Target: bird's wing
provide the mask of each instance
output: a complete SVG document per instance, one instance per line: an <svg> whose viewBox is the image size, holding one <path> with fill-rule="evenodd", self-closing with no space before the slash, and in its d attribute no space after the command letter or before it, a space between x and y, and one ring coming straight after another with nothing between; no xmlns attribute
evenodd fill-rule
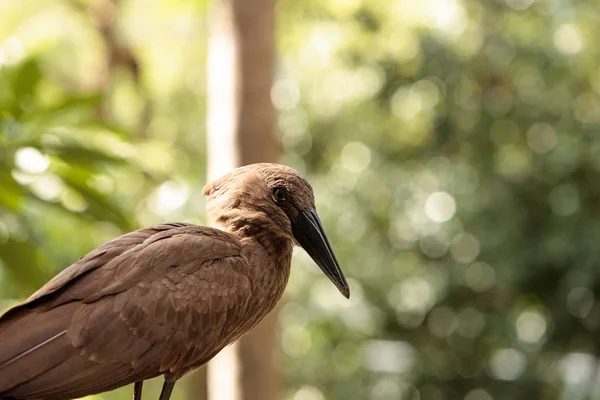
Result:
<svg viewBox="0 0 600 400"><path fill-rule="evenodd" d="M242 332L247 308L252 292L250 283L244 271L248 267L246 258L241 255L240 242L232 236L215 229L186 225L155 232L138 244L92 268L88 268L37 298L20 312L0 319L0 399L4 394L18 398L71 398L106 390L164 373L178 375L191 365L210 357Z"/></svg>
<svg viewBox="0 0 600 400"><path fill-rule="evenodd" d="M63 270L30 296L22 305L29 304L40 298L53 293L70 283L83 274L102 266L111 260L142 243L147 239L158 233L171 230L177 228L185 227L191 225L184 223L167 223L137 230L118 237L104 244L92 251L75 263Z"/></svg>

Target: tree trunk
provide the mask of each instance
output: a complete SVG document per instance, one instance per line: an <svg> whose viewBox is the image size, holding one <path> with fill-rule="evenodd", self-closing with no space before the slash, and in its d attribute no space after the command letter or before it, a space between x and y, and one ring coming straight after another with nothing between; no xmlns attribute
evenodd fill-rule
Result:
<svg viewBox="0 0 600 400"><path fill-rule="evenodd" d="M208 62L208 147L209 178L215 178L235 167L257 162L272 162L278 160L279 148L274 131L274 111L270 96L274 65L274 0L218 0L213 13Z"/></svg>
<svg viewBox="0 0 600 400"><path fill-rule="evenodd" d="M213 15L208 60L208 169L209 179L213 179L238 166L259 162L275 162L279 155L279 147L274 130L274 111L270 96L274 67L275 46L274 37L274 0L217 0ZM280 392L280 380L277 360L276 315L275 310L258 326L235 345L227 348L209 364L209 400L275 400Z"/></svg>

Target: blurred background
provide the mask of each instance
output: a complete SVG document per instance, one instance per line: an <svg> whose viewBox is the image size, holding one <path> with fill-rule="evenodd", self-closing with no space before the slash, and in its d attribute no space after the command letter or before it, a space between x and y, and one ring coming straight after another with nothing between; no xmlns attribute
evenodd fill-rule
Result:
<svg viewBox="0 0 600 400"><path fill-rule="evenodd" d="M49 278L104 241L139 227L172 220L206 224L201 190L208 177L248 160L276 159L304 173L313 184L321 218L351 286L352 298L345 300L302 250L296 250L290 284L275 321L263 328L272 334L261 352L238 351L238 371L250 371L271 382L268 394L246 388L247 379L233 379L237 394L207 383L203 371L185 378L175 389L174 399L252 400L407 399L413 400L600 399L600 300L600 222L600 47L594 44L600 24L600 2L576 0L300 0L0 0L0 313L29 295ZM130 386L94 399L126 399L132 395ZM145 398L158 398L159 378L146 387Z"/></svg>

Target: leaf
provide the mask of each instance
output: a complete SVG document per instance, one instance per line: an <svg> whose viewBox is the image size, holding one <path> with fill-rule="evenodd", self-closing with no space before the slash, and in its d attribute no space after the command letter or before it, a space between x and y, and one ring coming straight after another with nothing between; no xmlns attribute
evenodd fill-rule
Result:
<svg viewBox="0 0 600 400"><path fill-rule="evenodd" d="M72 112L73 110L81 108L92 108L101 103L102 95L98 93L88 94L79 96L67 97L62 101L44 108L39 109L27 115L27 120L29 121L33 120L48 119L51 121L61 118L64 113Z"/></svg>
<svg viewBox="0 0 600 400"><path fill-rule="evenodd" d="M42 285L45 281L44 272L41 267L42 263L42 257L40 253L31 242L22 242L9 238L5 244L0 245L0 258L4 265L5 270L7 273L7 281L11 283L11 287L13 286L21 289L19 294L23 294Z"/></svg>
<svg viewBox="0 0 600 400"><path fill-rule="evenodd" d="M0 171L0 206L11 212L17 213L19 212L22 200L25 195L25 191L21 185L16 182L12 176L7 171Z"/></svg>
<svg viewBox="0 0 600 400"><path fill-rule="evenodd" d="M38 62L36 58L31 58L26 61L18 65L15 71L15 76L13 82L12 88L18 99L27 95L33 95L36 88L42 76L41 70Z"/></svg>
<svg viewBox="0 0 600 400"><path fill-rule="evenodd" d="M128 165L127 159L107 154L103 152L92 149L76 144L64 144L59 144L44 145L40 150L45 150L59 157L68 164L75 164L83 166L89 166L100 163L105 163L124 166Z"/></svg>
<svg viewBox="0 0 600 400"><path fill-rule="evenodd" d="M80 168L73 168L59 171L57 174L63 181L82 195L88 203L89 206L85 213L97 220L114 222L118 227L124 231L129 231L135 228L132 218L127 217L118 206L108 197L87 185L87 180L90 175L88 171Z"/></svg>

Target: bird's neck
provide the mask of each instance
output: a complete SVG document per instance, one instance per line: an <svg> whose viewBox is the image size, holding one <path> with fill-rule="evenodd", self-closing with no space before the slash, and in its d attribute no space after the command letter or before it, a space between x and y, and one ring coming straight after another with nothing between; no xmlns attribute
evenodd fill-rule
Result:
<svg viewBox="0 0 600 400"><path fill-rule="evenodd" d="M261 246L269 257L278 264L290 264L293 247L293 242L287 237L281 234L281 229L266 215L262 213L252 212L236 212L223 213L217 217L215 222L221 229L238 237L241 241L252 240Z"/></svg>
<svg viewBox="0 0 600 400"><path fill-rule="evenodd" d="M239 213L221 217L217 221L223 230L236 236L241 239L243 255L249 260L250 269L248 275L252 285L261 295L253 298L254 305L253 309L260 311L249 319L249 326L255 326L267 313L271 311L282 296L289 279L293 246L293 242L288 238L277 233L281 232L267 216L263 218L256 214L251 215Z"/></svg>

